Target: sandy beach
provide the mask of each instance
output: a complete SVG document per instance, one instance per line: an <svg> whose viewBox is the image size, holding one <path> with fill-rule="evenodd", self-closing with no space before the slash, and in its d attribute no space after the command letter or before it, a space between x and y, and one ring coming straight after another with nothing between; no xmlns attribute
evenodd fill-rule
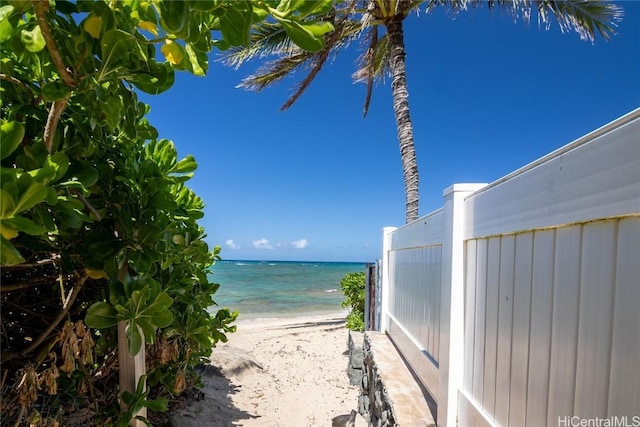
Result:
<svg viewBox="0 0 640 427"><path fill-rule="evenodd" d="M350 385L347 373L348 359L348 331L345 327L344 313L329 314L290 318L245 320L237 322L237 332L229 335L229 342L216 346L211 357L211 364L205 367L203 391L205 398L182 410L175 411L171 416L173 425L182 427L211 426L330 426L334 417L347 414L357 407L359 387Z"/></svg>

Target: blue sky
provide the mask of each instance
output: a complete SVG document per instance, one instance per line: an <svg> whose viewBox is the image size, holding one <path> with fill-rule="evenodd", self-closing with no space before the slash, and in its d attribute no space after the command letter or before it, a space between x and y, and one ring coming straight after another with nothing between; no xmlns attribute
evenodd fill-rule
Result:
<svg viewBox="0 0 640 427"><path fill-rule="evenodd" d="M251 65L234 70L212 60L205 79L178 72L174 87L159 96L142 96L151 106L150 120L162 137L174 140L181 156L192 154L200 165L190 185L207 204L202 222L210 245L222 245L222 259L346 261L373 261L380 257L382 228L404 224L404 190L389 79L375 89L368 117L361 117L365 87L351 80L360 47L356 42L322 71L314 83L289 111L277 111L292 91L293 78L258 94L234 87L256 67ZM455 183L491 182L640 106L640 1L620 2L626 13L611 41L582 42L576 33L562 34L555 23L548 31L533 22L528 25L500 12L489 12L484 8L461 13L454 19L443 10L409 17L405 22L407 79L420 177L420 216L441 207L443 189Z"/></svg>

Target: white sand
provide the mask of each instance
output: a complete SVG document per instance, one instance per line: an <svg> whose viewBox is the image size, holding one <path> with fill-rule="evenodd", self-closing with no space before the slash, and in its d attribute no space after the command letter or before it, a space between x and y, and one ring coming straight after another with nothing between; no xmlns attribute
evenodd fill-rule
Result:
<svg viewBox="0 0 640 427"><path fill-rule="evenodd" d="M194 403L189 408L172 414L172 425L189 427L202 426L331 426L332 417L349 413L353 409L357 409L359 387L350 385L347 374L348 358L348 331L344 326L344 313L329 315L274 319L254 319L237 322L238 332L229 335L229 342L214 349L210 364L221 369L223 376L214 368L208 369L204 376L204 386L205 399Z"/></svg>

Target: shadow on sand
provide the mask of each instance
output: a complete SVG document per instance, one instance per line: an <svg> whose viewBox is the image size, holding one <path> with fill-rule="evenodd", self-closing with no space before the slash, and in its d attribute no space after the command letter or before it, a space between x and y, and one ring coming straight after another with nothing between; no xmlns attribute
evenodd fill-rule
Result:
<svg viewBox="0 0 640 427"><path fill-rule="evenodd" d="M300 323L284 326L279 326L273 329L281 330L282 329L286 330L295 329L299 329L312 327L335 326L343 326L345 323L345 319L328 319L330 320L322 321L310 322Z"/></svg>
<svg viewBox="0 0 640 427"><path fill-rule="evenodd" d="M242 425L242 420L253 419L258 417L238 408L233 404L231 396L239 391L241 387L232 383L232 381L225 377L221 369L213 365L201 365L198 369L201 374L204 385L201 390L203 396L201 400L191 402L188 407L175 410L169 416L170 427L219 427L238 426ZM260 365L249 360L241 366L235 366L234 375L242 375L243 371L262 369Z"/></svg>

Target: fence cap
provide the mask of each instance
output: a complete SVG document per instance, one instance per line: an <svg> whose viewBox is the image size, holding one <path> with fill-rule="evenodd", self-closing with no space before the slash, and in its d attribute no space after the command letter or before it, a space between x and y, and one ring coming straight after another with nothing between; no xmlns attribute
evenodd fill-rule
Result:
<svg viewBox="0 0 640 427"><path fill-rule="evenodd" d="M488 183L457 183L459 184L454 184L450 186L443 191L443 197L445 197L452 193L457 192L474 192L479 190L485 187Z"/></svg>

